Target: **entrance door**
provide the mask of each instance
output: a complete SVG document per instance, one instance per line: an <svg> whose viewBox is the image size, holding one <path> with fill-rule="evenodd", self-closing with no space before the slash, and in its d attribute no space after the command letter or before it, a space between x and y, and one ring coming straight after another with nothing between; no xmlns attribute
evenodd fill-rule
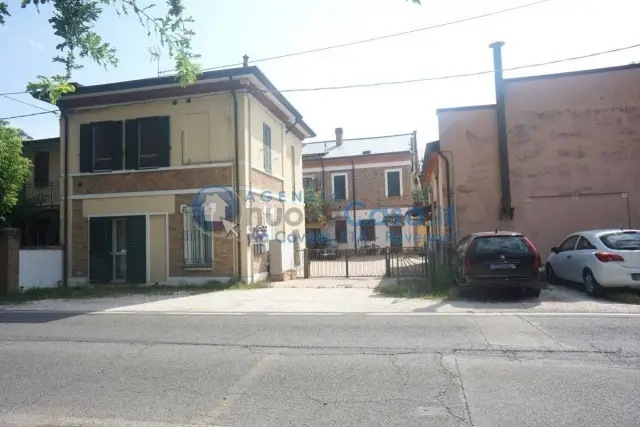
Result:
<svg viewBox="0 0 640 427"><path fill-rule="evenodd" d="M145 283L147 279L146 270L147 266L146 257L146 216L130 216L123 217L91 218L89 224L89 280L93 283Z"/></svg>
<svg viewBox="0 0 640 427"><path fill-rule="evenodd" d="M390 244L391 252L395 253L402 252L403 243L402 240L402 226L390 226L389 229L390 240Z"/></svg>

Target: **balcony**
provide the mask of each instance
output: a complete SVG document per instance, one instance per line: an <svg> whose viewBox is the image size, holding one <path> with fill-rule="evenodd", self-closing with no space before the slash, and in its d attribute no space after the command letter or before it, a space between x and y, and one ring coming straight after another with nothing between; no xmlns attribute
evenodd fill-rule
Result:
<svg viewBox="0 0 640 427"><path fill-rule="evenodd" d="M58 206L60 203L60 182L44 182L46 183L30 184L26 184L23 190L23 196L24 200L34 203L38 206Z"/></svg>
<svg viewBox="0 0 640 427"><path fill-rule="evenodd" d="M414 205L419 204L427 204L429 201L429 188L424 188L420 190L413 191L413 199Z"/></svg>

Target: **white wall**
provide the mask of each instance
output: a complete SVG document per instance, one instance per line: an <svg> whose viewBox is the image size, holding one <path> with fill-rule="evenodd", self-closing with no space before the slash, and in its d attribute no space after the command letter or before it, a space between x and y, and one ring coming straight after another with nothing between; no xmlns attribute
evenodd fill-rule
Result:
<svg viewBox="0 0 640 427"><path fill-rule="evenodd" d="M19 284L22 290L38 287L56 287L62 279L62 249L49 249L27 250L21 249L19 252Z"/></svg>
<svg viewBox="0 0 640 427"><path fill-rule="evenodd" d="M382 223L384 214L378 209L374 209L374 218L371 218L371 210L356 210L355 223L355 236L356 241L360 235L360 230L359 221L363 219L374 219L378 222ZM417 231L417 227L409 225L405 222L402 228L403 237L402 242L402 247L407 247L422 246L422 240L416 242L414 235ZM389 227L381 224L375 226L376 241L368 244L374 243L381 247L390 247L391 243L388 235ZM341 249L354 249L354 239L353 210L349 212L349 219L347 219L347 243L340 243L338 244ZM335 224L333 221L328 224L328 229L322 231L324 235L335 238ZM392 211L392 208L387 208L386 215L398 214L401 210L403 217L409 208L400 208ZM332 218L339 220L345 218L343 210L332 212ZM363 242L358 242L359 248ZM421 240L425 236L420 236Z"/></svg>

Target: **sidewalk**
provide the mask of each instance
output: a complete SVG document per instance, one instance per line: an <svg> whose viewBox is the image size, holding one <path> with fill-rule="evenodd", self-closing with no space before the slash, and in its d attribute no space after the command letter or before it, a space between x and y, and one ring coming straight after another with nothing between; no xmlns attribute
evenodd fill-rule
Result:
<svg viewBox="0 0 640 427"><path fill-rule="evenodd" d="M0 311L36 311L86 313L183 313L187 314L228 313L272 313L276 314L299 313L329 314L334 313L449 313L453 314L478 313L640 313L640 305L632 305L592 299L579 292L558 287L543 291L540 299L504 301L455 300L451 301L419 299L402 299L379 296L374 290L363 286L371 284L367 280L356 283L364 287L344 288L271 288L251 290L223 291L187 296L183 294L163 295L140 295L111 298L60 300L43 300L25 304L0 307ZM343 283L348 285L352 281L336 281L336 286Z"/></svg>

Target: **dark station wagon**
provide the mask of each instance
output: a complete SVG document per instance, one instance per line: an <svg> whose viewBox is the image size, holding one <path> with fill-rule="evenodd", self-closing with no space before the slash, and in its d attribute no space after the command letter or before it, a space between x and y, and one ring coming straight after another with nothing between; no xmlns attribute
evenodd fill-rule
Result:
<svg viewBox="0 0 640 427"><path fill-rule="evenodd" d="M541 262L540 255L531 241L521 233L505 231L475 233L465 236L458 243L455 249L454 272L455 280L461 292L471 289L482 288L519 288L526 297L535 298L539 297L542 286Z"/></svg>

